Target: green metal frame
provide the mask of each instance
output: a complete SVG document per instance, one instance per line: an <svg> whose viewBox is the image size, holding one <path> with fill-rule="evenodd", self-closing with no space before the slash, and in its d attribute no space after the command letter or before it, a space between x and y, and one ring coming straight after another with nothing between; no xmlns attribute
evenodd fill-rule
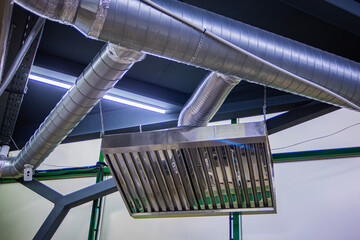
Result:
<svg viewBox="0 0 360 240"><path fill-rule="evenodd" d="M301 152L283 153L273 154L273 159L274 163L292 162L299 161L309 161L314 160L329 159L353 157L360 157L360 147L354 147L352 148L332 149ZM36 172L33 176L37 181L59 179L68 179L82 177L96 177L96 182L100 182L103 177L110 174L108 167L100 168L97 164L96 166L75 168L67 169L53 170L46 172ZM93 199L97 199L93 203L88 239L96 239L97 222L99 218L100 207L101 203L100 200L101 196ZM233 213L230 217L230 225L233 231L232 236L232 240L237 240L241 239L241 229L240 225L241 217L240 213ZM0 183L11 183L18 181L14 179L0 179ZM100 161L103 161L103 155L100 156ZM111 191L111 192L115 191L115 187ZM39 230L40 233L45 232ZM62 221L61 216L59 215ZM58 217L58 215L54 214Z"/></svg>
<svg viewBox="0 0 360 240"><path fill-rule="evenodd" d="M344 158L355 157L360 157L360 147L354 147L352 148L346 148L334 149L320 150L300 152L284 153L278 153L272 155L274 163L278 163L300 161L306 161L326 159ZM50 180L63 179L83 177L97 177L96 165L92 168L77 168L62 170L57 170L51 172L39 172L34 174L34 178L39 181ZM15 179L0 178L0 183L13 183L17 182ZM105 177L107 175L111 175L109 168L103 168ZM92 169L95 171L92 173L88 173Z"/></svg>
<svg viewBox="0 0 360 240"><path fill-rule="evenodd" d="M93 201L90 223L90 224L88 236L88 240L94 240L98 239L99 227L99 223L101 219L101 211L103 204L102 197ZM103 181L105 175L103 169L99 168L97 172L96 179L96 183ZM104 162L104 157L102 153L100 151L99 162Z"/></svg>
<svg viewBox="0 0 360 240"><path fill-rule="evenodd" d="M273 162L276 163L288 162L299 161L320 160L325 159L346 158L353 157L359 157L360 155L360 147L352 147L354 148L350 148L328 149L324 150L306 151L302 152L284 153L273 154Z"/></svg>

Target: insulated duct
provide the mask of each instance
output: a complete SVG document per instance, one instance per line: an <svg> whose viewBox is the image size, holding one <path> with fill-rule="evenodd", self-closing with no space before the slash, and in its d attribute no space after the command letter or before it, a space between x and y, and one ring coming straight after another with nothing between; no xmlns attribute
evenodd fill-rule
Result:
<svg viewBox="0 0 360 240"><path fill-rule="evenodd" d="M229 75L233 75L246 80L332 104L354 109L360 109L360 64L352 61L248 25L186 4L179 1L163 0L150 1L146 0L68 0L64 1L56 0L14 0L20 5L44 17L63 23L72 25L88 37L120 44L126 47L140 51Z"/></svg>
<svg viewBox="0 0 360 240"><path fill-rule="evenodd" d="M0 160L0 177L21 177L25 164L32 165L35 169L53 150L78 124L87 114L116 83L131 68L134 63L143 59L145 55L139 52L121 47L111 44L107 44L88 66L52 111L20 152L16 158L4 160Z"/></svg>
<svg viewBox="0 0 360 240"><path fill-rule="evenodd" d="M185 105L182 110L179 116L178 122L178 126L207 126L208 123L216 113L220 107L223 103L230 92L240 81L240 79L228 76L214 72L212 72L199 86Z"/></svg>

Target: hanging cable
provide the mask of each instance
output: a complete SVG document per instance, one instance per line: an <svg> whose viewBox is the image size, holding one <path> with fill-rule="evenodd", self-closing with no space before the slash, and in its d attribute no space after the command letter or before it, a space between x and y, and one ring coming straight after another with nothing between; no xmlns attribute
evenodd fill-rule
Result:
<svg viewBox="0 0 360 240"><path fill-rule="evenodd" d="M12 142L18 151L19 150L20 150L16 143L12 137L11 135L10 138Z"/></svg>
<svg viewBox="0 0 360 240"><path fill-rule="evenodd" d="M313 141L326 138L332 136L333 136L346 130L355 126L360 125L360 122L359 122L352 125L346 127L333 133L326 135L310 139L302 141L297 143L282 147L276 148L271 149L273 150L279 150L288 148L299 145Z"/></svg>
<svg viewBox="0 0 360 240"><path fill-rule="evenodd" d="M267 118L266 120L266 116L267 100L267 88L268 87L264 86L264 94L263 98L264 96L263 108L262 106L263 112L264 121L266 124Z"/></svg>
<svg viewBox="0 0 360 240"><path fill-rule="evenodd" d="M100 137L101 138L103 137L105 133L104 126L103 114L102 107L102 100L100 100L99 103L100 121L101 126Z"/></svg>

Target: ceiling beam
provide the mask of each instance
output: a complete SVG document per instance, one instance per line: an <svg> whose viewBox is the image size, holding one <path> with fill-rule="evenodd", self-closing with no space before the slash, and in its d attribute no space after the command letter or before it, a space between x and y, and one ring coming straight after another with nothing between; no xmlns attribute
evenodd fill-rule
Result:
<svg viewBox="0 0 360 240"><path fill-rule="evenodd" d="M277 0L315 17L323 21L334 25L338 27L354 34L360 37L360 23L358 13L359 15L360 3L350 0L329 0L325 1L297 0ZM350 7L350 1L352 5Z"/></svg>
<svg viewBox="0 0 360 240"><path fill-rule="evenodd" d="M267 120L267 124L268 134L270 135L294 126L321 116L339 109L339 107L334 106L323 103L317 102L312 102L283 114L272 118Z"/></svg>
<svg viewBox="0 0 360 240"><path fill-rule="evenodd" d="M167 114L159 114L144 110L127 107L119 107L119 105L112 107L105 106L116 103L103 103L104 112L103 113L106 134L124 133L129 132L138 132L140 124L143 131L155 130L176 127L179 112ZM228 119L253 116L262 114L263 99L254 99L250 100L242 100L238 102L224 103L218 112L211 121L219 121ZM99 108L95 107L63 142L69 142L80 141L98 138L100 133L100 119ZM278 96L272 96L267 98L267 113L272 113L285 111L302 106L310 102L311 100L295 95L289 94ZM15 141L19 147L22 147L40 123L37 124L18 126L14 135Z"/></svg>

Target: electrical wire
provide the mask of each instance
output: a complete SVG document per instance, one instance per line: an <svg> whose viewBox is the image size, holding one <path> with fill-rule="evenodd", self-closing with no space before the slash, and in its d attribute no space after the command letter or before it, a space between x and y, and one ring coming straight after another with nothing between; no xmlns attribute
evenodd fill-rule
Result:
<svg viewBox="0 0 360 240"><path fill-rule="evenodd" d="M360 125L360 122L353 124L335 132L330 134L314 138L306 140L293 144L277 148L273 148L272 150L280 150L288 148L299 145L313 141L326 138L332 136L333 136L346 130L355 126Z"/></svg>
<svg viewBox="0 0 360 240"><path fill-rule="evenodd" d="M53 167L58 167L62 169L52 169L55 170L62 170L73 169L77 168L75 169L86 168L92 168L96 166L97 165L89 166L71 166L57 165L42 163L41 165ZM106 166L108 165L104 162L99 162L96 164L101 164L105 166ZM43 170L38 170L41 171Z"/></svg>
<svg viewBox="0 0 360 240"><path fill-rule="evenodd" d="M49 176L53 176L54 175L58 176L65 175L81 173L94 173L100 169L103 171L107 166L108 165L104 162L97 162L97 164L92 166L88 166L72 168L53 169L41 170L36 170L35 173L41 173L43 177L44 176L47 176L46 173L49 173ZM54 173L52 172L57 172L60 171L66 171L64 172L58 173Z"/></svg>
<svg viewBox="0 0 360 240"><path fill-rule="evenodd" d="M43 163L41 165L52 167L65 168L80 168L77 166L71 166L57 165ZM55 169L58 170L62 170L60 169Z"/></svg>
<svg viewBox="0 0 360 240"><path fill-rule="evenodd" d="M93 173L97 173L97 169L91 169L93 170L83 171L72 171L57 173L52 173L48 172L48 174L44 173L46 174L41 174L41 177L46 177L59 176L63 176L76 174ZM40 172L36 172L34 173L38 173Z"/></svg>
<svg viewBox="0 0 360 240"><path fill-rule="evenodd" d="M101 126L100 138L102 138L103 137L105 133L104 126L103 112L102 105L102 100L99 101L99 105L100 121Z"/></svg>

